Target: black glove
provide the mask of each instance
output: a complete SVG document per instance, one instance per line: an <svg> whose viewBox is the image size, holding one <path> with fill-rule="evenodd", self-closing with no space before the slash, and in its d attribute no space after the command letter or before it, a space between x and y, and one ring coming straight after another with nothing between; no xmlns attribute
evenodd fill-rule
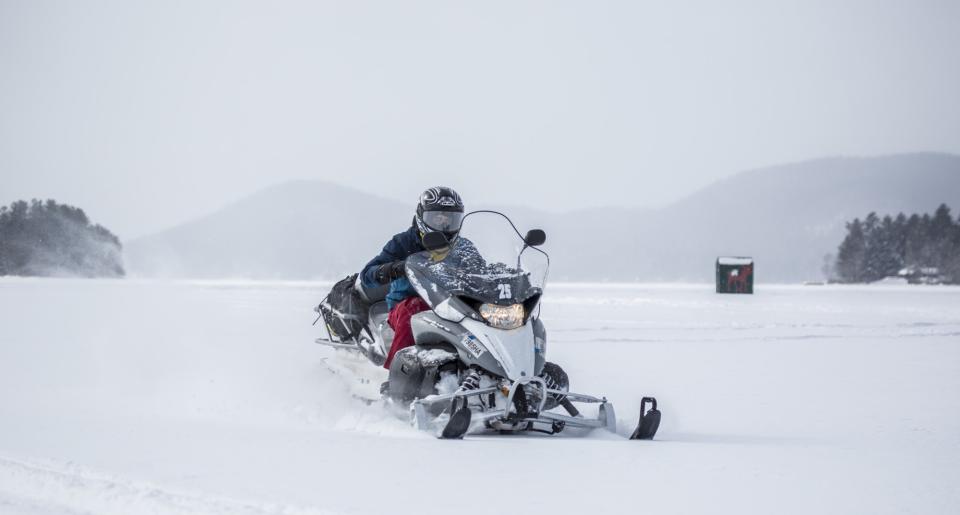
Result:
<svg viewBox="0 0 960 515"><path fill-rule="evenodd" d="M400 260L381 265L376 269L375 278L379 284L384 284L389 283L399 278L405 277L405 260Z"/></svg>

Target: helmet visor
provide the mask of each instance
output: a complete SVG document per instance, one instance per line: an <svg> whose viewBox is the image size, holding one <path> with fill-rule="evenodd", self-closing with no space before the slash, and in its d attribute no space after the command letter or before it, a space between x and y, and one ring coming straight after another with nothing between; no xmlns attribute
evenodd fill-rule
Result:
<svg viewBox="0 0 960 515"><path fill-rule="evenodd" d="M450 211L427 211L422 214L422 219L425 225L432 230L447 233L455 232L459 230L465 213Z"/></svg>

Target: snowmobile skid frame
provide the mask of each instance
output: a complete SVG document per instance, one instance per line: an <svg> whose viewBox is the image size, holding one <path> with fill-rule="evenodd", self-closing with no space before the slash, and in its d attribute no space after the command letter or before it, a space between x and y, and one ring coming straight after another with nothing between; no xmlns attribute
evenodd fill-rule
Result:
<svg viewBox="0 0 960 515"><path fill-rule="evenodd" d="M338 349L353 351L360 353L361 351L357 344L351 343L345 343L335 342L326 338L316 338L315 343L327 346Z"/></svg>
<svg viewBox="0 0 960 515"><path fill-rule="evenodd" d="M430 431L435 418L431 413L437 412L432 408L445 408L454 406L456 400L462 399L466 403L469 399L491 394L505 396L505 408L491 408L483 404L471 406L471 425L481 425L504 432L534 431L555 434L568 427L590 429L605 429L613 433L618 430L614 407L606 398L548 388L544 380L539 377L523 377L510 383L505 380L499 385L461 392L433 395L412 401L410 407L413 424L420 430ZM629 440L651 440L659 429L660 415L655 397L642 397L641 410L638 423ZM541 393L536 409L525 408L526 413L518 414L514 398L528 385L535 386ZM366 357L368 351L355 343L343 343L320 337L314 341L318 344ZM585 418L575 406L574 402L599 405L597 418ZM544 410L549 397L562 399L559 403L568 415ZM369 404L373 399L357 396ZM547 428L537 427L538 424Z"/></svg>
<svg viewBox="0 0 960 515"><path fill-rule="evenodd" d="M349 342L342 342L336 341L329 337L320 337L315 339L315 343L336 349L350 352L354 352L365 357L378 366L385 362L385 357L374 350L373 342L367 339L356 339Z"/></svg>
<svg viewBox="0 0 960 515"><path fill-rule="evenodd" d="M473 424L481 422L488 427L507 432L518 432L528 430L551 433L558 433L565 427L578 427L590 429L604 428L611 432L616 432L616 416L612 405L604 398L570 392L549 389L541 377L523 377L506 386L494 386L473 390L442 395L434 395L412 401L412 407L415 425L420 429L429 430L431 421L430 408L438 404L453 405L456 399L468 399L492 394L505 396L505 408L490 408L483 405L473 406ZM523 396L526 385L535 385L541 393L539 403L536 409L527 409L525 414L510 409L517 404L513 401L519 392ZM572 402L595 403L600 405L597 419L585 418L573 407ZM562 404L570 415L564 415L544 410L547 400L551 396L563 398ZM551 429L538 429L535 424L544 424Z"/></svg>

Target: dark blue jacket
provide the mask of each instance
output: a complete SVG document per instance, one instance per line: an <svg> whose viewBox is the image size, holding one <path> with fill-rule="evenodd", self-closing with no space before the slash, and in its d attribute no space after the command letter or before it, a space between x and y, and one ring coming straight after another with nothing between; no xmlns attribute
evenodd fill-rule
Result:
<svg viewBox="0 0 960 515"><path fill-rule="evenodd" d="M365 265L361 273L363 287L372 288L379 285L375 277L377 268L381 265L403 259L415 253L424 251L419 233L416 227L412 225L409 229L394 236L386 244L378 255ZM392 309L394 305L409 297L417 295L407 279L405 277L391 281L390 290L386 298L388 308Z"/></svg>

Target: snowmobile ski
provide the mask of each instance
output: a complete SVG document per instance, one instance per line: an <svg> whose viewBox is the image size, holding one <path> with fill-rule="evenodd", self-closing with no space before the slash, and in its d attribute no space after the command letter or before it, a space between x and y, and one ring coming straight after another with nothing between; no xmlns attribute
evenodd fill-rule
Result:
<svg viewBox="0 0 960 515"><path fill-rule="evenodd" d="M454 399L451 405L451 415L446 425L440 434L440 438L445 439L461 439L467 432L470 426L472 415L472 411L468 408L466 398L459 397Z"/></svg>
<svg viewBox="0 0 960 515"><path fill-rule="evenodd" d="M641 402L641 411L638 424L636 428L630 437L631 440L651 440L655 435L660 424L661 414L657 407L657 402L655 398L651 397L644 397ZM651 409L647 412L647 403L651 404Z"/></svg>

